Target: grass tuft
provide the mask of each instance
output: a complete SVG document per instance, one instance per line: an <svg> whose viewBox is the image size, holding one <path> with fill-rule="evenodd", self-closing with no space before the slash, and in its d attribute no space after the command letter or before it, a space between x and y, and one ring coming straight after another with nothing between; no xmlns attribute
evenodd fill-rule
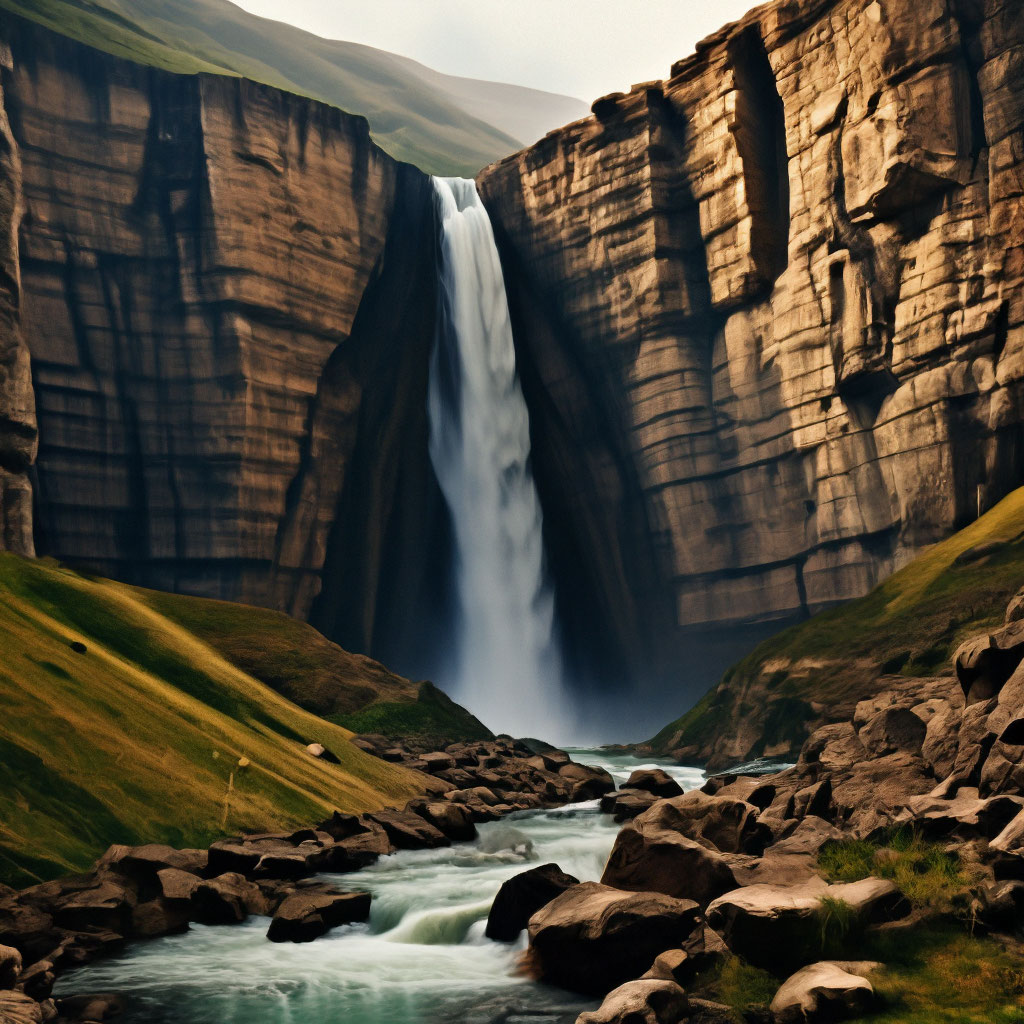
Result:
<svg viewBox="0 0 1024 1024"><path fill-rule="evenodd" d="M873 875L893 881L913 907L945 911L962 909L973 881L956 855L925 839L907 827L893 831L885 844L858 840L829 841L820 850L818 866L828 881L853 882Z"/></svg>
<svg viewBox="0 0 1024 1024"><path fill-rule="evenodd" d="M850 947L859 934L858 917L854 909L843 899L824 895L819 901L820 949L823 958L837 958L849 952Z"/></svg>

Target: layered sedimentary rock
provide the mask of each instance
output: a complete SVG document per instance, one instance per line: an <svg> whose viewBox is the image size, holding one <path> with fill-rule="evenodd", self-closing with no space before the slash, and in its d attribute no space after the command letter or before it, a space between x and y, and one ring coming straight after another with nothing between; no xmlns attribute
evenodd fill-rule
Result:
<svg viewBox="0 0 1024 1024"><path fill-rule="evenodd" d="M561 577L574 579L600 621L618 624L635 651L645 634L678 652L688 631L797 616L864 592L926 545L976 517L1022 480L1021 428L1024 368L1024 26L1018 4L999 0L790 0L761 7L701 44L668 78L596 101L593 114L483 172L479 182L500 239L535 436L535 471L554 539L569 538Z"/></svg>
<svg viewBox="0 0 1024 1024"><path fill-rule="evenodd" d="M3 99L0 94L0 550L10 550L29 555L34 553L32 530L32 496L29 470L36 455L37 433L29 354L21 332L19 312L21 294L18 255L18 232L22 213L21 164ZM9 71L11 64L10 51L0 45L0 64Z"/></svg>
<svg viewBox="0 0 1024 1024"><path fill-rule="evenodd" d="M1021 481L1024 354L1024 25L1010 0L777 0L705 41L665 79L596 101L593 114L482 173L480 183L502 250L553 578L574 679L678 681L682 664L694 694L711 681L703 645L713 630L733 657L740 629L766 628L865 591L919 550L975 517ZM168 74L113 58L5 14L0 152L0 544L32 549L147 585L269 605L309 619L334 639L420 677L438 668L451 558L449 522L427 457L426 382L436 314L436 228L428 179L375 149L362 119L243 79Z"/></svg>
<svg viewBox="0 0 1024 1024"><path fill-rule="evenodd" d="M0 371L15 375L0 391L0 471L8 546L29 551L32 531L21 495L34 437L27 353L18 343L16 308L19 257L21 274L21 330L30 348L41 443L36 470L36 538L39 551L80 562L108 575L154 586L271 605L308 618L318 593L325 603L318 616L357 650L371 649L377 627L379 579L389 546L424 552L436 505L426 452L425 377L433 330L433 215L427 176L388 157L371 143L365 120L309 100L233 77L171 75L108 56L13 17L1 23L9 49L3 80L2 255L0 310L6 333ZM426 562L408 556L394 575L414 592ZM336 585L321 588L326 564Z"/></svg>

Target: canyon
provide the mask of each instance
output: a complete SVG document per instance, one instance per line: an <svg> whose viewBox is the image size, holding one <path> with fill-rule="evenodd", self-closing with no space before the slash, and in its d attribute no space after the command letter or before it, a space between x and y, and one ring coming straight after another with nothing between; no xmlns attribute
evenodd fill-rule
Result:
<svg viewBox="0 0 1024 1024"><path fill-rule="evenodd" d="M589 690L646 686L670 694L673 714L694 700L753 637L867 591L926 547L968 524L1023 481L1024 356L1024 25L1010 0L775 0L705 41L666 78L596 100L593 115L482 171L477 180L501 254L559 618L572 678ZM438 637L451 617L452 527L428 456L427 378L437 316L437 224L429 177L377 149L364 119L245 79L176 75L118 59L6 13L0 20L3 95L0 156L0 502L4 548L54 557L139 585L269 606L311 622L332 639L419 678L438 672Z"/></svg>

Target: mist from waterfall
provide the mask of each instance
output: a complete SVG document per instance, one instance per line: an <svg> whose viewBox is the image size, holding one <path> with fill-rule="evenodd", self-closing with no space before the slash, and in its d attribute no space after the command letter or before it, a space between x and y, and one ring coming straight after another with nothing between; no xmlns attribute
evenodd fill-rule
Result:
<svg viewBox="0 0 1024 1024"><path fill-rule="evenodd" d="M440 313L428 384L431 460L453 522L458 613L451 654L451 678L444 680L449 693L496 731L561 740L568 738L564 715L562 662L556 638L553 593L546 582L541 510L529 463L530 442L528 413L516 371L515 352L501 266L488 216L471 179L433 178L441 228Z"/></svg>

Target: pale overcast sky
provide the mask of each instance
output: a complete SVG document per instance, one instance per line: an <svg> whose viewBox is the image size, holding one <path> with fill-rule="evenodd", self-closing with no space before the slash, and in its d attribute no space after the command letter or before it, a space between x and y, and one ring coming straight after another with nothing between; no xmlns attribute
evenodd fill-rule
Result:
<svg viewBox="0 0 1024 1024"><path fill-rule="evenodd" d="M441 0L234 0L254 14L285 21L325 37L359 42L413 58L444 73L519 84L575 96L588 102L605 93L625 89L637 82L666 77L672 62L693 52L695 43L756 5L748 0Z"/></svg>

